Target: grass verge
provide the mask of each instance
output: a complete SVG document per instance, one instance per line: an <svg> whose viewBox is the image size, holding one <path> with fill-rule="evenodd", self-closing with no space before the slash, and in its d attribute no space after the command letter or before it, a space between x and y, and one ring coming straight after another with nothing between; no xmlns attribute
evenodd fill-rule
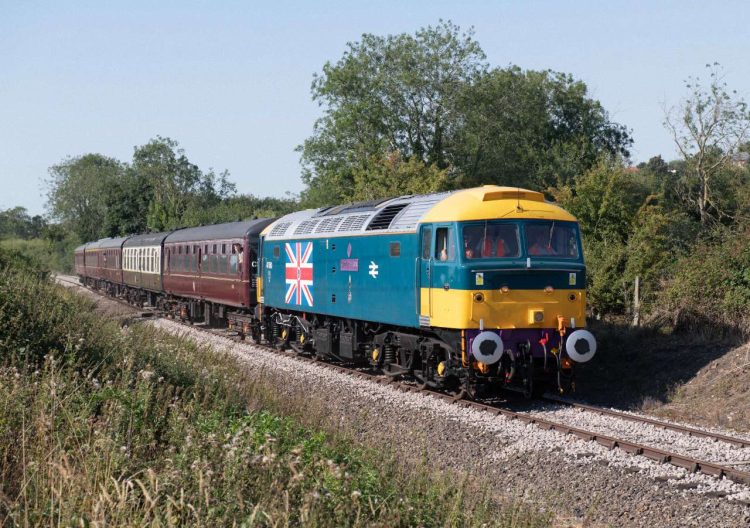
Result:
<svg viewBox="0 0 750 528"><path fill-rule="evenodd" d="M118 323L95 313L91 303L11 264L0 255L0 525L6 526L64 525L69 526L139 525L160 526L202 525L212 526L547 526L550 516L518 504L499 506L487 495L466 494L467 483L402 466L384 454L353 446L346 437L303 426L297 418L280 413L271 387L245 383L243 372L231 358L220 358L190 342L141 325L123 329Z"/></svg>

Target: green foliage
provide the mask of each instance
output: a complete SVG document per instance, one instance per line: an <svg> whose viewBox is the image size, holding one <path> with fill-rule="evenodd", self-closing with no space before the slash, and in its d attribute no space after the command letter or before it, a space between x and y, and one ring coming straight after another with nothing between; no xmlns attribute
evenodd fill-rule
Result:
<svg viewBox="0 0 750 528"><path fill-rule="evenodd" d="M458 114L462 116L462 124L458 129L458 137L451 157L458 172L461 186L492 184L519 186L539 189L572 184L574 178L594 166L603 154L627 156L631 140L625 127L612 122L599 102L589 97L586 85L570 75L549 71L525 71L515 65L504 69L494 69L479 76L475 82L465 86L460 101Z"/></svg>
<svg viewBox="0 0 750 528"><path fill-rule="evenodd" d="M523 71L517 67L489 70L483 52L471 32L465 33L449 22L420 29L413 35L406 34L384 37L366 34L356 43L351 43L339 62L326 64L312 84L313 99L324 107L324 115L316 122L312 135L301 146L305 203L313 206L357 200L363 185L377 189L364 195L379 195L390 187L379 182L369 183L367 178L382 179L383 163L395 153L415 167L418 161L435 171L447 170L439 185L448 188L494 183L542 188L570 182L574 176L590 168L602 153L626 154L631 141L625 128L612 122L600 104L588 97L586 85L563 73Z"/></svg>
<svg viewBox="0 0 750 528"><path fill-rule="evenodd" d="M36 267L46 272L55 271L61 271L66 272L72 270L73 264L73 251L79 242L74 238L66 238L61 241L55 241L44 238L36 238L31 240L17 239L0 240L0 248L20 257L28 262L34 262Z"/></svg>
<svg viewBox="0 0 750 528"><path fill-rule="evenodd" d="M293 196L282 199L235 195L235 187L226 171L218 174L211 170L205 172L191 162L175 140L158 136L146 144L135 148L132 162L128 164L96 154L72 158L50 169L49 192L49 206L52 217L60 221L60 230L73 232L76 240L91 241L106 237L121 236L264 216L277 216L293 210L298 206ZM2 237L3 217L0 212L0 237Z"/></svg>
<svg viewBox="0 0 750 528"><path fill-rule="evenodd" d="M745 335L750 335L750 316L747 311L750 304L750 228L745 227L719 233L716 241L700 241L691 252L680 260L674 270L673 276L660 298L675 325L681 328L701 329L705 324L716 330L740 329Z"/></svg>
<svg viewBox="0 0 750 528"><path fill-rule="evenodd" d="M219 203L212 207L200 208L190 208L183 216L182 223L187 226L206 225L217 223L257 218L279 217L297 210L299 205L294 197L281 198L263 197L256 197L252 195L241 195L225 198Z"/></svg>
<svg viewBox="0 0 750 528"><path fill-rule="evenodd" d="M424 194L441 190L447 186L448 176L448 169L438 169L436 164L426 165L415 157L404 161L399 153L393 152L383 158L374 158L369 161L367 169L355 169L353 173L353 188L349 197L353 201L363 201L409 194Z"/></svg>
<svg viewBox="0 0 750 528"><path fill-rule="evenodd" d="M325 64L321 75L315 77L312 87L313 99L325 107L324 116L316 122L313 134L299 149L302 153L303 180L308 187L303 196L307 204L345 203L353 200L352 193L355 172L364 173L387 158L391 152L398 152L404 160L416 159L444 170L449 164L447 153L457 125L456 103L463 86L476 78L485 67L484 54L470 32L462 33L458 27L447 21L421 29L413 35L403 34L382 37L366 33L359 42L348 44L347 50L338 62Z"/></svg>
<svg viewBox="0 0 750 528"><path fill-rule="evenodd" d="M709 75L708 86L698 78L690 78L685 84L689 94L685 100L666 114L664 125L671 134L684 162L685 198L697 213L703 226L731 217L731 212L726 211L720 198L723 194L722 184L717 181L729 166L732 157L750 137L750 111L745 101L734 91L730 91L723 79L723 73L718 63L706 64Z"/></svg>
<svg viewBox="0 0 750 528"><path fill-rule="evenodd" d="M42 217L38 215L30 216L25 208L21 207L15 207L0 212L0 239L9 238L15 238L28 239L41 237L46 226L46 223Z"/></svg>
<svg viewBox="0 0 750 528"><path fill-rule="evenodd" d="M588 274L588 290L590 306L599 314L623 314L632 306L633 285L636 277L641 279L641 297L645 310L649 310L676 260L688 252L698 232L698 225L690 216L677 209L665 196L671 174L654 158L651 166L637 171L627 168L618 159L601 161L591 170L574 180L573 186L552 190L559 202L579 219L585 246Z"/></svg>
<svg viewBox="0 0 750 528"><path fill-rule="evenodd" d="M34 276L0 251L0 480L3 484L0 505L0 518L12 525L44 525L52 519L63 525L248 526L547 526L550 517L522 506L501 510L487 499L466 500L482 494L465 492L465 484L406 469L381 455L352 445L328 434L301 426L296 420L264 409L276 387L247 382L241 364L180 338L168 336L149 326L125 327L94 313L92 303Z"/></svg>
<svg viewBox="0 0 750 528"><path fill-rule="evenodd" d="M48 183L48 207L51 217L61 222L81 240L90 241L106 236L103 220L107 214L107 196L109 191L124 174L125 166L117 160L98 154L87 154L82 156L68 159L49 168L50 179Z"/></svg>
<svg viewBox="0 0 750 528"><path fill-rule="evenodd" d="M132 167L137 179L148 182L152 190L152 198L148 204L147 226L150 231L159 231L183 227L183 215L192 208L205 208L214 206L235 192L235 186L228 181L228 172L217 176L211 171L204 173L195 165L189 161L184 152L176 141L158 136L147 144L136 148L134 153Z"/></svg>

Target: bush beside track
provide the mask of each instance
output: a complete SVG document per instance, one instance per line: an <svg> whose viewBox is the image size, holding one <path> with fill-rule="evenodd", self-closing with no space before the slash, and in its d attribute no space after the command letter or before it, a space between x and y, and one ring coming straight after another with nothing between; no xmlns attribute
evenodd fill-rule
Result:
<svg viewBox="0 0 750 528"><path fill-rule="evenodd" d="M400 466L386 454L351 446L343 435L326 434L285 415L282 402L275 400L273 388L243 383L242 369L230 358L218 359L209 351L141 324L123 328L118 322L97 314L92 303L39 277L31 262L0 252L0 526L54 524L73 525L294 525L317 526L412 525L435 526L544 526L550 518L531 509L490 504L488 497L467 499L466 484Z"/></svg>

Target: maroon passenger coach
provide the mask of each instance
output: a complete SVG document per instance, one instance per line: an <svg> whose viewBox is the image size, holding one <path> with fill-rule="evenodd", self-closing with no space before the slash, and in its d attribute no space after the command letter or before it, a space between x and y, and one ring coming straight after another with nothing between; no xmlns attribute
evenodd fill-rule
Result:
<svg viewBox="0 0 750 528"><path fill-rule="evenodd" d="M256 305L256 282L259 234L274 219L258 219L253 220L177 230L168 235L164 241L163 250L163 288L165 293L172 298L172 310L183 319L197 320L201 318L208 322L224 319L241 325L244 315Z"/></svg>

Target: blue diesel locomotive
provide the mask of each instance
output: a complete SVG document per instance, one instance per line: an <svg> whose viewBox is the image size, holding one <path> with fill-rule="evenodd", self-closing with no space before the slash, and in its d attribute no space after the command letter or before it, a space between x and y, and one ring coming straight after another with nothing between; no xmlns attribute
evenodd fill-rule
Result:
<svg viewBox="0 0 750 528"><path fill-rule="evenodd" d="M409 196L292 213L269 224L262 233L258 275L258 302L253 338L347 364L371 365L390 376L410 376L427 386L475 396L487 387L501 387L531 395L551 387L563 393L574 388L573 365L591 360L596 350L596 340L585 328L585 268L577 219L533 190L488 186L477 188L419 196Z"/></svg>

